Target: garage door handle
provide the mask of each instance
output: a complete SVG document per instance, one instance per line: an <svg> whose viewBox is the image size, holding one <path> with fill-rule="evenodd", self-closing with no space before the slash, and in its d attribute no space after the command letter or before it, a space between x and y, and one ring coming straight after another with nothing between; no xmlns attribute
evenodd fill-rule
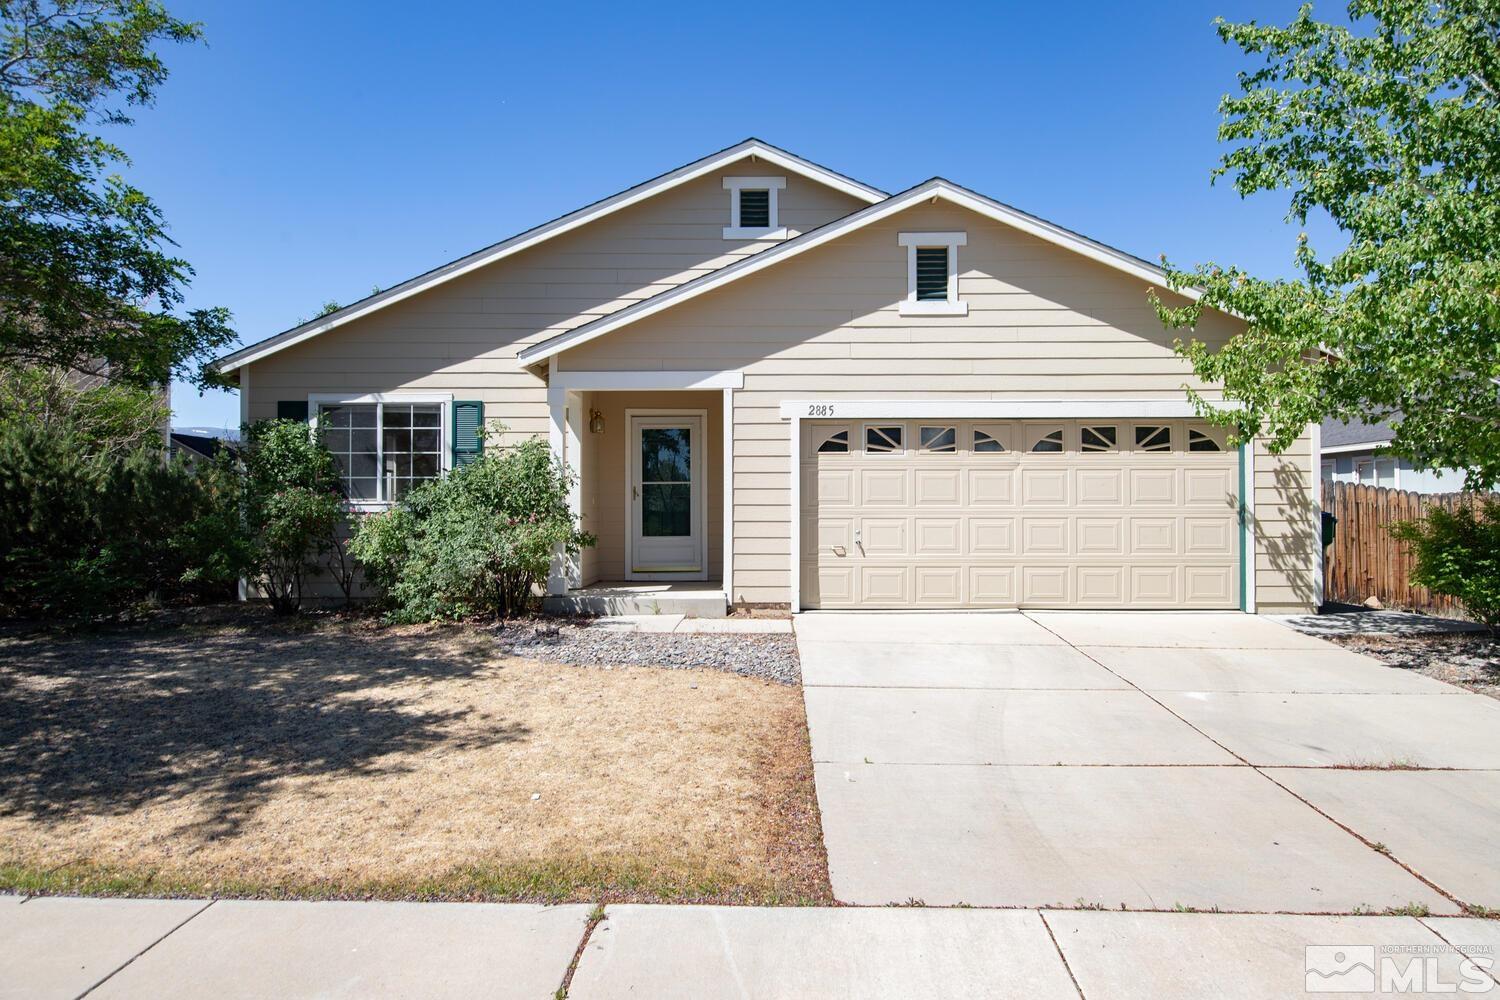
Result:
<svg viewBox="0 0 1500 1000"><path fill-rule="evenodd" d="M840 557L844 557L847 553L845 547L841 546L832 546L833 553Z"/></svg>

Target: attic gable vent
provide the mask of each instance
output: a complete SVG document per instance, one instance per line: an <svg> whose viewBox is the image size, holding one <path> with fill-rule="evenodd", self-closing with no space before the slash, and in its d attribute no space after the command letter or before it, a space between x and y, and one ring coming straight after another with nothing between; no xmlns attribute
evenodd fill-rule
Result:
<svg viewBox="0 0 1500 1000"><path fill-rule="evenodd" d="M730 224L723 229L723 238L727 240L754 240L785 239L789 234L779 221L779 192L785 189L786 179L781 177L728 176L723 178L723 185L730 195Z"/></svg>
<svg viewBox="0 0 1500 1000"><path fill-rule="evenodd" d="M948 260L949 248L945 246L938 247L916 247L916 301L948 301Z"/></svg>
<svg viewBox="0 0 1500 1000"><path fill-rule="evenodd" d="M745 228L769 228L771 224L770 219L770 191L766 189L741 189L739 193L740 225Z"/></svg>

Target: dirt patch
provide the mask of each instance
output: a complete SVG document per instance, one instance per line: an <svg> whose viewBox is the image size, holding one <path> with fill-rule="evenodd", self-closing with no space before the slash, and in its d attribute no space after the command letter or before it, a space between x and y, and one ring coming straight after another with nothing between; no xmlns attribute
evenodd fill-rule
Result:
<svg viewBox="0 0 1500 1000"><path fill-rule="evenodd" d="M78 636L0 636L0 889L196 895L567 900L673 899L772 903L830 901L800 689L717 670L577 667L502 655L491 631L474 628L385 629L366 622L279 623L259 620Z"/></svg>
<svg viewBox="0 0 1500 1000"><path fill-rule="evenodd" d="M1410 670L1500 700L1500 640L1484 633L1387 636L1359 635L1326 637L1340 646L1374 657L1389 665Z"/></svg>

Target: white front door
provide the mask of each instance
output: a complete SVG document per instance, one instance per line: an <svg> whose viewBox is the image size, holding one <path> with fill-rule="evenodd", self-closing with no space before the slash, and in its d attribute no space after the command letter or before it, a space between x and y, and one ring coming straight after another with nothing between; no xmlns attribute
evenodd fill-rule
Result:
<svg viewBox="0 0 1500 1000"><path fill-rule="evenodd" d="M686 415L631 415L627 446L629 450L628 516L629 526L628 579L706 579L706 550L704 474L705 458L704 417L700 414Z"/></svg>

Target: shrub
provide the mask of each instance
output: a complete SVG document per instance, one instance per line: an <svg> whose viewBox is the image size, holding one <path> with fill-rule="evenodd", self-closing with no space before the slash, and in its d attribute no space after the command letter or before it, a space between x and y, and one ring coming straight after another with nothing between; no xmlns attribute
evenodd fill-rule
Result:
<svg viewBox="0 0 1500 1000"><path fill-rule="evenodd" d="M0 609L7 613L62 619L90 618L117 613L148 597L166 600L200 595L236 580L244 565L236 491L215 474L195 476L186 468L166 462L159 435L127 452L98 448L98 440L72 418L46 422L0 421Z"/></svg>
<svg viewBox="0 0 1500 1000"><path fill-rule="evenodd" d="M580 529L566 506L571 476L541 439L531 439L505 452L489 452L445 478L416 488L390 511L362 519L351 547L370 580L393 605L392 618L401 623L455 618L475 614L514 615L529 606L535 586L546 577L554 549L560 545L571 556L595 540Z"/></svg>
<svg viewBox="0 0 1500 1000"><path fill-rule="evenodd" d="M243 469L243 517L253 572L274 610L282 614L294 613L300 606L305 578L322 572L321 557L330 550L334 533L339 527L344 509L341 486L333 456L303 422L291 420L262 421L247 428L241 458Z"/></svg>
<svg viewBox="0 0 1500 1000"><path fill-rule="evenodd" d="M1460 602L1473 619L1494 629L1500 625L1500 497L1468 500L1453 511L1432 506L1423 521L1402 523L1394 528L1393 535L1412 544L1416 560L1411 581L1435 593L1453 597Z"/></svg>

